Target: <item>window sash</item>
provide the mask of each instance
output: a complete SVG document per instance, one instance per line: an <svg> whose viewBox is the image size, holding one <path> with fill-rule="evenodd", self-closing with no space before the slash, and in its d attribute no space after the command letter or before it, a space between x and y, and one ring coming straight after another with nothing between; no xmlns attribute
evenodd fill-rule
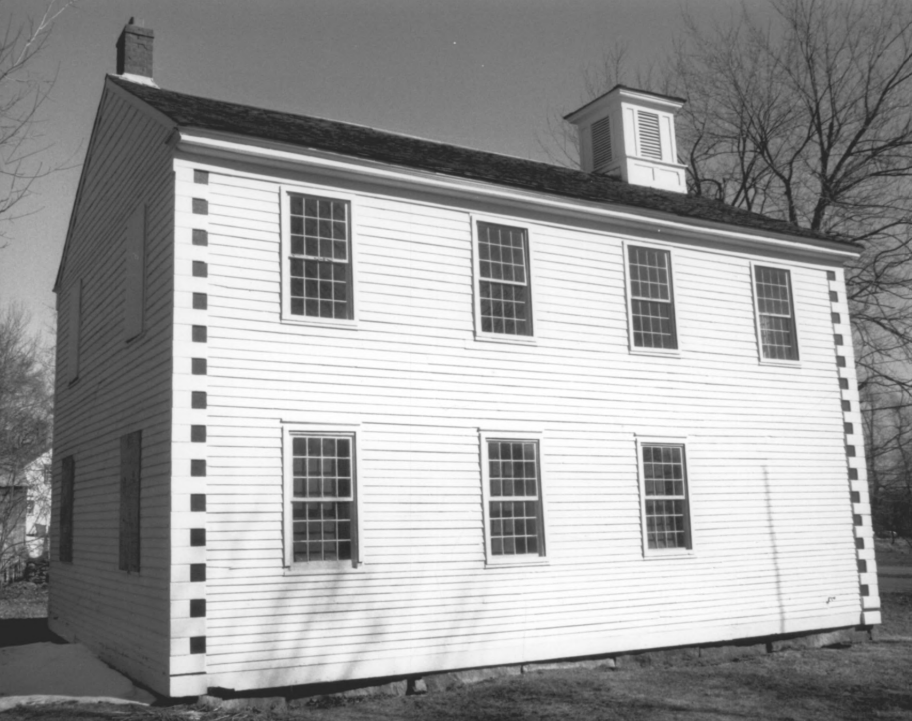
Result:
<svg viewBox="0 0 912 721"><path fill-rule="evenodd" d="M666 250L630 245L628 249L628 266L630 297L631 342L635 348L651 348L675 351L678 347L677 340L670 252Z"/></svg>
<svg viewBox="0 0 912 721"><path fill-rule="evenodd" d="M644 540L648 552L659 552L670 550L687 550L692 548L691 529L687 482L686 450L684 444L672 443L642 443L639 448L642 477Z"/></svg>
<svg viewBox="0 0 912 721"><path fill-rule="evenodd" d="M290 316L350 320L353 316L353 303L351 261L351 203L346 200L293 192L288 194L289 231L287 265Z"/></svg>
<svg viewBox="0 0 912 721"><path fill-rule="evenodd" d="M529 336L533 335L531 304L531 290L528 233L523 228L481 221L477 222L478 283L480 323L482 332L500 335Z"/></svg>
<svg viewBox="0 0 912 721"><path fill-rule="evenodd" d="M488 521L487 525L488 547L491 556L503 559L514 557L538 557L544 555L544 535L541 496L540 452L538 440L502 438L487 438L487 471L486 476Z"/></svg>
<svg viewBox="0 0 912 721"><path fill-rule="evenodd" d="M789 270L763 266L754 266L754 280L761 353L763 359L795 361L799 360L794 313L794 303Z"/></svg>
<svg viewBox="0 0 912 721"><path fill-rule="evenodd" d="M357 559L357 524L355 446L353 434L298 432L290 434L289 463L288 473L290 478L289 502L290 562L301 565L355 563Z"/></svg>

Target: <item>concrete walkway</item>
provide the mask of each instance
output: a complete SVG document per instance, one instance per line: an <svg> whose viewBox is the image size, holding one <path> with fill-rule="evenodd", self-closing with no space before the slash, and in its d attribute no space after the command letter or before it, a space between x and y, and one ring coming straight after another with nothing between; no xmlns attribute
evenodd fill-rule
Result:
<svg viewBox="0 0 912 721"><path fill-rule="evenodd" d="M153 695L134 686L131 681L99 660L85 647L79 644L66 644L43 642L0 648L0 713L18 705L62 702L66 701L150 704L156 699Z"/></svg>

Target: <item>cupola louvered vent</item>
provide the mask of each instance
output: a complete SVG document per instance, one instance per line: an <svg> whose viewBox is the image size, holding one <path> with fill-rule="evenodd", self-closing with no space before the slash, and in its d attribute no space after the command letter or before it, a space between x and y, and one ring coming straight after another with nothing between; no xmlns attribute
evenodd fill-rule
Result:
<svg viewBox="0 0 912 721"><path fill-rule="evenodd" d="M594 171L599 172L612 162L612 152L611 131L610 118L606 117L595 122L591 126Z"/></svg>
<svg viewBox="0 0 912 721"><path fill-rule="evenodd" d="M651 112L637 111L637 122L639 138L639 153L641 157L662 161L662 151L658 115Z"/></svg>

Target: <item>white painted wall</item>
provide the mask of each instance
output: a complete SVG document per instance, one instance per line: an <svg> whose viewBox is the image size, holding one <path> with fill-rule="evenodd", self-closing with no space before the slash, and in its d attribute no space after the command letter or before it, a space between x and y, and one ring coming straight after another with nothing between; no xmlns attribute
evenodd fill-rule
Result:
<svg viewBox="0 0 912 721"><path fill-rule="evenodd" d="M115 92L105 92L84 169L58 296L59 300L54 453L55 518L59 504L61 458L75 455L73 563L57 562L57 523L53 529L49 626L58 635L85 643L104 659L151 688L162 689L167 681L170 480L171 364L173 289L173 178L167 132ZM120 436L142 429L141 568L137 575L118 570L120 495ZM146 287L143 332L128 342L123 303L136 295L127 284L126 247L130 220L142 204L147 204ZM69 383L67 349L73 309L66 301L80 282L82 313L78 379Z"/></svg>
<svg viewBox="0 0 912 721"><path fill-rule="evenodd" d="M767 257L723 248L719 240L672 242L680 357L649 357L628 352L623 235L609 225L575 229L541 215L532 224L501 208L346 184L345 191L356 194L357 329L333 329L280 323L279 183L324 182L316 177L231 165L230 170L188 156L176 162L178 177L191 178L191 168L209 169L208 408L206 672L211 686L246 688L375 676L627 650L858 624L861 608L826 266L784 257L796 297L801 366L786 368L759 364L749 262ZM363 567L295 574L282 567L282 423L360 423ZM478 428L541 431L547 439L543 476L548 510L547 566L485 569ZM480 342L474 338L471 229L473 211L530 228L536 323L535 346ZM695 552L687 558L643 559L634 434L686 436ZM178 184L176 207L187 208L195 190L189 181ZM645 233L637 242L667 243L668 234ZM193 323L179 306L174 313L178 329ZM175 429L175 458L187 452Z"/></svg>

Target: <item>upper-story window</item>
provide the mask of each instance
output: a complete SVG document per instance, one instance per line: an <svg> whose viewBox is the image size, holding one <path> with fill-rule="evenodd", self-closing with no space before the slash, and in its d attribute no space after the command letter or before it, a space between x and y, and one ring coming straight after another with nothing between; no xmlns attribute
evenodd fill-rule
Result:
<svg viewBox="0 0 912 721"><path fill-rule="evenodd" d="M324 319L330 321L350 321L354 316L351 229L351 202L343 199L291 192L288 196L287 239L284 274L285 282L284 316L290 319Z"/></svg>
<svg viewBox="0 0 912 721"><path fill-rule="evenodd" d="M666 250L631 245L627 247L630 308L631 343L633 348L668 350L678 349L676 328L670 252Z"/></svg>
<svg viewBox="0 0 912 721"><path fill-rule="evenodd" d="M479 324L481 333L506 336L533 336L531 284L528 236L526 229L478 220L477 233Z"/></svg>
<svg viewBox="0 0 912 721"><path fill-rule="evenodd" d="M754 271L757 323L760 337L761 355L762 359L793 361L799 360L794 311L789 270L762 266L754 266Z"/></svg>

